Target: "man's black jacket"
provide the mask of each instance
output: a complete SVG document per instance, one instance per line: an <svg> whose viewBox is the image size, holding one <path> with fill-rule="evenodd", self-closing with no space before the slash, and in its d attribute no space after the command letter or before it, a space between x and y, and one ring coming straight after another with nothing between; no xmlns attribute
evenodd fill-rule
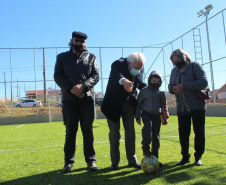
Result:
<svg viewBox="0 0 226 185"><path fill-rule="evenodd" d="M71 50L66 52L61 53L57 56L57 60L55 66L54 79L57 84L61 89L62 97L62 101L71 101L82 100L89 101L89 100L93 101L92 97L94 92L93 88L97 83L99 80L99 72L96 60L96 56L93 54L87 52L83 52L80 56L75 55ZM70 92L73 86L77 85L78 84L83 84L85 88L84 93L84 97L81 99L76 96Z"/></svg>
<svg viewBox="0 0 226 185"><path fill-rule="evenodd" d="M123 107L128 99L131 104L133 104L135 109L136 103L136 94L137 96L136 88L141 89L147 86L142 80L143 74L143 68L141 71L138 76L134 77L130 74L126 58L122 58L112 63L110 75L106 91L101 107L101 109L104 115L109 119L115 122L117 122L120 118L121 113L122 115ZM125 78L129 80L134 82L133 92L130 93L124 90L124 86L119 84L119 80L122 78Z"/></svg>

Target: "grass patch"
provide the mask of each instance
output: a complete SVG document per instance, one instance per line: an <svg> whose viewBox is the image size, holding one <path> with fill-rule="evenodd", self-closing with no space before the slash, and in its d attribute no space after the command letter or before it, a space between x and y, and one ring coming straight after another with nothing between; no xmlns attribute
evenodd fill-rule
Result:
<svg viewBox="0 0 226 185"><path fill-rule="evenodd" d="M110 171L109 168L111 164L110 158L108 134L109 130L105 119L94 120L94 129L95 147L97 159L97 163L99 170L96 172L87 172L83 152L83 141L80 129L77 135L77 147L74 167L71 173L67 174L62 174L61 170L64 163L64 155L63 150L65 130L64 126L62 122L30 124L22 125L14 125L0 126L0 184L27 184L40 184L45 185L50 184L54 185L57 184L62 185L72 184L81 185L85 184L92 185L129 184L127 185L140 184L154 184L158 185L173 184L225 184L226 180L225 159L226 150L225 149L226 121L225 117L206 117L206 150L203 156L202 161L204 165L199 167L193 165L194 161L194 135L192 131L190 142L191 163L177 167L175 165L181 158L178 135L177 116L171 116L168 125L161 128L161 146L159 159L164 165L156 174L150 175L144 174L142 170L138 170L127 167L127 161L125 152L124 133L123 126L121 126L121 136L120 150L121 152L120 171ZM138 159L142 160L141 139L141 131L142 127L136 124L136 136L137 140L136 145L136 151Z"/></svg>

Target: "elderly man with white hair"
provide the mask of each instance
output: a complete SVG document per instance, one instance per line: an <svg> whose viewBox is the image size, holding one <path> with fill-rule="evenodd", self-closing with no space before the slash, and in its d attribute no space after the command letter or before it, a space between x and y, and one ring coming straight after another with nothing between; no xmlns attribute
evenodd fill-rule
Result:
<svg viewBox="0 0 226 185"><path fill-rule="evenodd" d="M135 139L134 116L137 104L136 98L137 94L137 88L141 89L147 86L142 80L143 74L143 69L144 63L146 59L142 53L132 53L126 58L121 58L112 63L110 75L104 99L101 108L102 111L107 118L109 129L110 150L111 160L112 164L110 168L112 170L119 170L120 153L119 149L120 131L120 117L122 117L122 120L125 131L125 142L126 152L128 163L130 167L140 168L140 164L137 159L135 152L136 147L135 144Z"/></svg>

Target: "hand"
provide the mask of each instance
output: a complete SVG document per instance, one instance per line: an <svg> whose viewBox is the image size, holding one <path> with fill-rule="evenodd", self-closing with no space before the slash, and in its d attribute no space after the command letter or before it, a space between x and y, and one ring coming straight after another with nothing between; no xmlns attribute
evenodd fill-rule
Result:
<svg viewBox="0 0 226 185"><path fill-rule="evenodd" d="M141 120L136 120L137 124L141 125Z"/></svg>
<svg viewBox="0 0 226 185"><path fill-rule="evenodd" d="M132 82L127 79L123 79L122 82L122 83L124 86L124 90L130 93L131 91L132 93L133 87L134 82Z"/></svg>
<svg viewBox="0 0 226 185"><path fill-rule="evenodd" d="M180 84L176 86L179 88L182 92L183 88L183 84Z"/></svg>
<svg viewBox="0 0 226 185"><path fill-rule="evenodd" d="M180 94L183 89L183 84L178 84L180 85L174 86L172 87L172 91L176 94Z"/></svg>
<svg viewBox="0 0 226 185"><path fill-rule="evenodd" d="M84 95L83 90L84 92L84 88L83 84L79 84L75 85L71 90L71 93L79 97L80 98L82 98Z"/></svg>

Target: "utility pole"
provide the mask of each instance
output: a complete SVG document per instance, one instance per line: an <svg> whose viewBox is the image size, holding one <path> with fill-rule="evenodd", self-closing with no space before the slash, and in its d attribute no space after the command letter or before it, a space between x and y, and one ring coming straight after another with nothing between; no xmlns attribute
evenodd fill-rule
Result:
<svg viewBox="0 0 226 185"><path fill-rule="evenodd" d="M12 83L12 63L11 52L11 48L10 50L10 62L11 76L11 104L13 101L13 96Z"/></svg>
<svg viewBox="0 0 226 185"><path fill-rule="evenodd" d="M4 71L4 80L5 84L4 82L5 86L5 104L7 102L7 98L6 85L6 76Z"/></svg>
<svg viewBox="0 0 226 185"><path fill-rule="evenodd" d="M46 80L45 67L45 52L43 47L43 71L44 85L44 107L46 107Z"/></svg>
<svg viewBox="0 0 226 185"><path fill-rule="evenodd" d="M18 78L17 81L17 95L18 101L19 103L19 98L18 85Z"/></svg>
<svg viewBox="0 0 226 185"><path fill-rule="evenodd" d="M21 100L21 96L20 87L19 88L19 100Z"/></svg>
<svg viewBox="0 0 226 185"><path fill-rule="evenodd" d="M25 82L24 84L24 89L25 97L26 99L26 91Z"/></svg>

